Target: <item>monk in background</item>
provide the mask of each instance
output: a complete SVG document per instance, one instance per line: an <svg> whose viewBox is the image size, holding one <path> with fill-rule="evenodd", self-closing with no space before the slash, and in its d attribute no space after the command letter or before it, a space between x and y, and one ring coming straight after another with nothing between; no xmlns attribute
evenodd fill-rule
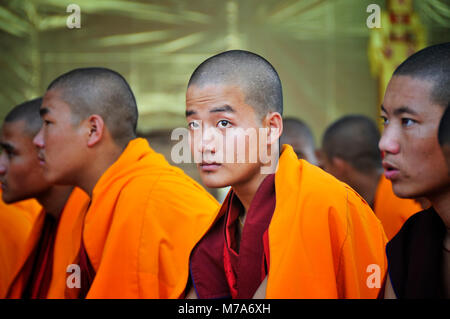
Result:
<svg viewBox="0 0 450 319"><path fill-rule="evenodd" d="M399 231L403 224L411 215L422 210L421 206L412 199L401 199L394 194L391 182L383 174L381 153L378 147L380 134L374 122L367 117L360 115L345 116L331 124L324 133L322 141L322 166L326 171L353 188L366 200L382 223L389 241Z"/></svg>
<svg viewBox="0 0 450 319"><path fill-rule="evenodd" d="M299 119L293 118L283 118L283 132L280 139L280 145L289 144L297 155L299 159L304 159L310 163L318 166L319 162L316 155L316 149L313 135L311 130L305 122Z"/></svg>
<svg viewBox="0 0 450 319"><path fill-rule="evenodd" d="M191 250L212 222L218 203L211 195L181 170L170 165L163 156L152 150L146 139L136 138L138 111L134 95L125 79L115 71L103 68L82 68L73 70L58 77L47 88L40 111L44 124L34 141L39 148L46 180L56 184L78 186L91 197L91 202L82 224L82 238L80 243L79 264L82 277L88 279L81 283L80 289L68 291L67 295L73 298L183 298L185 285L188 278L188 261Z"/></svg>
<svg viewBox="0 0 450 319"><path fill-rule="evenodd" d="M16 208L22 206L22 214L24 206L23 200L33 198L43 207L38 212L35 205L26 208L28 216L26 223L26 238L17 249L20 255L12 272L6 294L6 298L46 298L54 282L53 278L61 278L60 291L64 292L66 273L66 267L59 267L58 260L54 258L55 244L57 237L70 237L66 230L71 228L71 223L59 233L62 217L66 218L70 215L81 213L88 201L87 195L78 190L73 190L72 186L54 186L46 181L43 176L44 172L39 162L37 150L33 143L33 138L41 127L42 122L38 114L43 99L39 98L24 103L13 108L6 117L2 127L0 142L3 151L0 157L0 179L2 186L2 198L5 203L16 203ZM1 242L1 247L6 246L14 250L14 242ZM19 213L12 210L0 213ZM2 236L6 235L2 231Z"/></svg>
<svg viewBox="0 0 450 319"><path fill-rule="evenodd" d="M381 224L365 201L354 190L317 167L299 158L290 145L282 145L280 156L279 140L283 129L282 115L283 105L281 81L274 67L262 57L247 51L234 50L221 53L206 60L196 68L189 81L186 96L186 115L191 137L190 142L203 182L209 187L232 187L217 215L214 223L197 243L190 257L191 280L187 286L188 298L376 298L386 270L385 244L386 238ZM240 154L235 150L236 146L246 151Z"/></svg>
<svg viewBox="0 0 450 319"><path fill-rule="evenodd" d="M438 140L438 127L445 110L450 100L450 42L428 47L414 54L404 61L395 71L386 90L381 112L384 123L384 130L379 144L380 150L385 153L383 164L386 178L391 180L395 195L404 198L414 198L422 196L428 199L432 206L428 209L415 214L408 219L398 233L388 244L386 249L389 265L389 269L384 298L450 298L449 238L450 220L450 178L446 161Z"/></svg>

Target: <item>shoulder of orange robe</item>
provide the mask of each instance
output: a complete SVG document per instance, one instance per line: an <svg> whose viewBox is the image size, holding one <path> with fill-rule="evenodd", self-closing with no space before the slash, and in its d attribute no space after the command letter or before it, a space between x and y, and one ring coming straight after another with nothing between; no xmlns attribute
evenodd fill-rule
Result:
<svg viewBox="0 0 450 319"><path fill-rule="evenodd" d="M422 211L423 209L419 203L412 199L406 199L397 197L393 191L391 182L382 175L376 191L374 203L374 212L383 225L385 231L388 239L391 240L398 232L407 219L416 213Z"/></svg>
<svg viewBox="0 0 450 319"><path fill-rule="evenodd" d="M83 243L88 260L95 272L95 276L87 287L81 288L87 291L86 298L179 298L183 296L188 278L188 264L189 256L194 245L212 224L219 208L217 201L202 187L179 169L170 165L161 154L154 152L145 139L138 138L131 141L120 157L100 178L93 191L92 200L84 221Z"/></svg>
<svg viewBox="0 0 450 319"><path fill-rule="evenodd" d="M73 230L73 224L65 225L64 230L60 231L62 225L73 218L68 216L84 214L89 198L81 189L74 188L57 220L42 210L33 226L33 228L27 242L26 248L21 263L22 266L16 275L8 293L8 298L48 298L49 290L53 288L58 282L60 292L64 292L66 281L66 269L60 269L61 260L67 260L67 257L61 255L70 255L73 250L68 247L60 254L55 253L55 248L57 241L64 237L71 238L71 232L66 229ZM63 293L60 293L59 298L64 297ZM61 271L55 271L55 265L59 265L56 269Z"/></svg>
<svg viewBox="0 0 450 319"><path fill-rule="evenodd" d="M25 252L27 240L31 234L32 228L42 208L37 201L33 199L22 201L12 204L6 204L1 199L1 189L0 192L0 298L5 298L9 288L18 270L21 266L21 261Z"/></svg>
<svg viewBox="0 0 450 319"><path fill-rule="evenodd" d="M279 163L279 168L275 176L276 201L277 205L269 229L270 268L267 285L267 298L377 298L386 274L387 262L385 251L387 239L382 226L365 200L351 188L317 167L297 158L291 147L287 145L283 147Z"/></svg>
<svg viewBox="0 0 450 319"><path fill-rule="evenodd" d="M268 277L266 298L377 298L385 276L387 264L385 253L386 238L381 224L365 201L349 187L317 167L298 159L290 146L285 146L279 161L279 167L275 175L275 186L276 202L267 237L263 235L265 265L268 269ZM196 290L208 293L202 298L238 296L239 292L233 291L233 287L224 285L230 275L223 256L213 252L221 249L220 239L209 241L220 245L214 249L202 249L200 244L201 254L209 255L216 265L223 265L213 274L212 270L200 272L191 269ZM214 295L208 295L210 289L201 283L209 282L208 286L213 286L212 281L202 279L214 277L214 282L222 281L214 287L222 288L213 291ZM205 238L212 236L216 233L223 237L223 231L214 232L220 222L220 218ZM220 213L224 216L230 201L230 197L225 200Z"/></svg>

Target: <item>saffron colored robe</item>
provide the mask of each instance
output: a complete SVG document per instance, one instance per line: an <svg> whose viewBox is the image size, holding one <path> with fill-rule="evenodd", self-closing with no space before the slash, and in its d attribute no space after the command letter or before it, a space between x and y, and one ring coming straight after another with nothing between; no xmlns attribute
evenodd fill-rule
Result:
<svg viewBox="0 0 450 319"><path fill-rule="evenodd" d="M20 261L25 249L27 240L31 232L33 224L35 220L42 208L37 201L33 199L22 201L12 204L6 204L1 199L1 190L0 193L0 298L5 298L9 286L13 280L18 268L20 268Z"/></svg>
<svg viewBox="0 0 450 319"><path fill-rule="evenodd" d="M86 298L176 298L183 297L188 275L188 266L190 251L205 232L214 218L220 204L202 187L179 169L170 165L163 156L152 150L145 139L138 138L131 141L118 159L101 177L93 189L91 205L86 215L83 235L84 245L91 264L96 274Z"/></svg>
<svg viewBox="0 0 450 319"><path fill-rule="evenodd" d="M317 167L297 158L291 146L284 144L275 175L276 206L268 230L268 275L266 298L376 298L384 280L387 267L387 261L385 253L386 237L382 225L364 199L348 186Z"/></svg>
<svg viewBox="0 0 450 319"><path fill-rule="evenodd" d="M56 234L53 233L52 248L47 257L51 258L52 268L52 274L48 277L51 281L44 284L49 287L46 298L64 298L64 293L66 288L67 266L75 260L79 250L79 246L81 235L81 219L77 225L75 221L83 217L89 203L89 197L85 192L78 188L74 188L67 201L59 217L59 221L56 228ZM30 276L33 269L30 267L35 267L34 261L29 258L35 258L33 255L42 236L50 236L42 233L46 214L42 208L32 226L29 237L26 242L24 252L21 257L19 263L13 282L9 288L7 298L21 298L29 282Z"/></svg>
<svg viewBox="0 0 450 319"><path fill-rule="evenodd" d="M411 199L403 199L396 196L393 191L391 182L382 175L377 188L374 201L374 212L383 225L388 240L391 240L399 231L406 220L414 214L423 210L419 203Z"/></svg>

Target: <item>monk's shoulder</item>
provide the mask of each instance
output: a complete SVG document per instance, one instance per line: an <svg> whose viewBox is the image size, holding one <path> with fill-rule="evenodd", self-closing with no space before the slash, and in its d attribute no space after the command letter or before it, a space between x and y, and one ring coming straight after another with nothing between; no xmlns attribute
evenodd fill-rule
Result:
<svg viewBox="0 0 450 319"><path fill-rule="evenodd" d="M308 163L303 163L302 167L301 182L301 189L302 197L309 201L318 203L314 205L321 208L316 211L329 215L337 215L344 219L348 217L362 219L372 219L377 223L374 213L363 197L354 190L350 186L324 171L320 168Z"/></svg>
<svg viewBox="0 0 450 319"><path fill-rule="evenodd" d="M302 191L310 193L307 195L316 198L320 198L326 202L330 202L346 200L350 200L363 203L363 204L367 205L366 201L354 190L350 186L334 177L334 176L326 172L322 169L318 167L305 162L302 166L301 183L302 187Z"/></svg>
<svg viewBox="0 0 450 319"><path fill-rule="evenodd" d="M151 169L147 169L129 179L121 191L120 197L129 201L133 199L142 205L149 206L167 206L171 203L191 201L199 201L196 205L216 208L218 204L214 197L209 193L199 184L180 169L167 163L167 165L159 165Z"/></svg>

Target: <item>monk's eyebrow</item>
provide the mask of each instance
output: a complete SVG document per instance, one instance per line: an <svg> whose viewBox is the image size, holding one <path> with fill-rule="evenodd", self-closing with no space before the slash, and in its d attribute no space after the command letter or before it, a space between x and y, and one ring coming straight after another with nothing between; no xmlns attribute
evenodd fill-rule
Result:
<svg viewBox="0 0 450 319"><path fill-rule="evenodd" d="M185 112L186 117L192 116L193 115L198 113L192 110L186 110L186 114Z"/></svg>
<svg viewBox="0 0 450 319"><path fill-rule="evenodd" d="M1 149L6 151L10 153L13 152L14 148L11 144L3 142L0 142L0 147Z"/></svg>
<svg viewBox="0 0 450 319"><path fill-rule="evenodd" d="M45 108L41 108L39 112L41 117L42 117L49 113L49 109L44 107Z"/></svg>
<svg viewBox="0 0 450 319"><path fill-rule="evenodd" d="M210 113L216 113L225 112L234 113L235 111L232 107L228 105L224 105L224 106L213 108L210 111Z"/></svg>
<svg viewBox="0 0 450 319"><path fill-rule="evenodd" d="M416 112L410 108L406 106L402 106L402 107L395 109L393 113L397 116L407 113L406 114L414 115L418 115L417 112Z"/></svg>
<svg viewBox="0 0 450 319"><path fill-rule="evenodd" d="M403 114L418 115L418 113L407 106L403 106L394 110L393 113L395 116L399 116ZM381 110L386 113L388 113L384 107L385 106L381 105Z"/></svg>

